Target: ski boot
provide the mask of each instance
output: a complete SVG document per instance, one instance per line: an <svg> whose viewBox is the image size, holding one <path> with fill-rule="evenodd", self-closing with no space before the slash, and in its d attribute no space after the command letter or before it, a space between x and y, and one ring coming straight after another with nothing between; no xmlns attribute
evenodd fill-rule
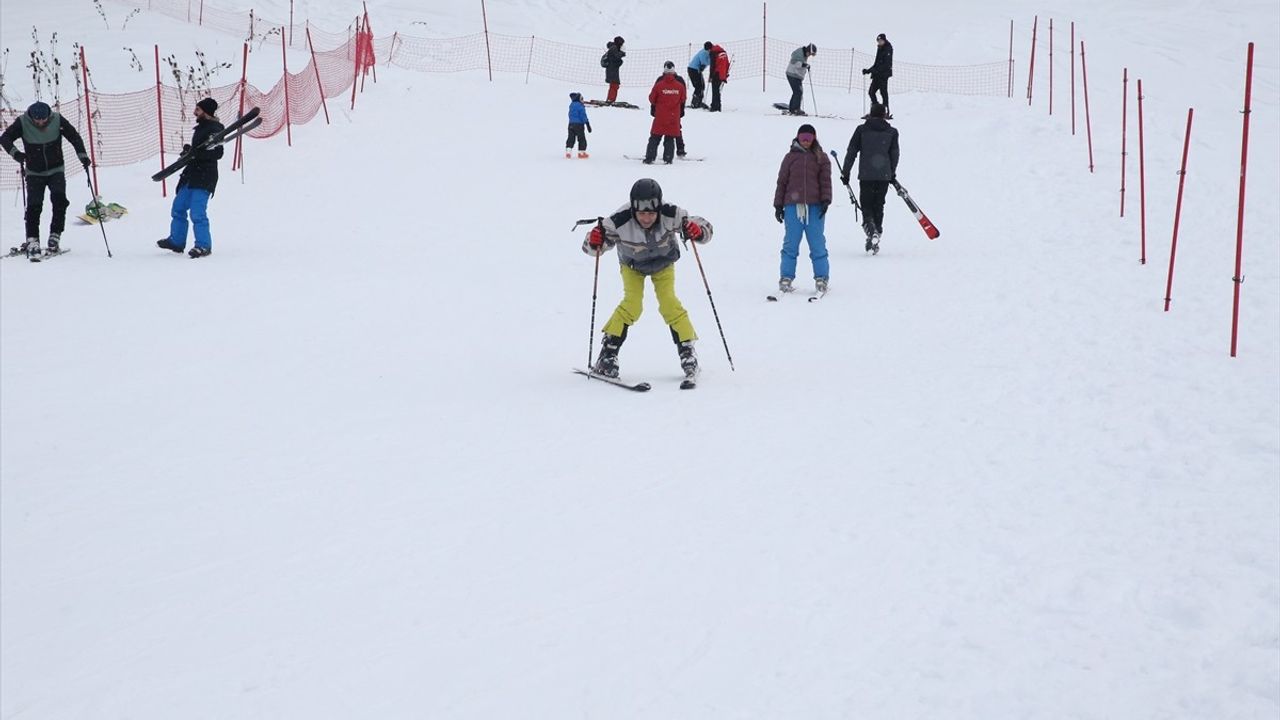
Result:
<svg viewBox="0 0 1280 720"><path fill-rule="evenodd" d="M183 247L174 244L169 238L165 238L156 242L157 247L177 253L183 252Z"/></svg>
<svg viewBox="0 0 1280 720"><path fill-rule="evenodd" d="M681 385L681 389L691 389L695 385L699 372L699 368L694 346L695 340L680 341L673 328L672 333L673 338L676 342L681 367L685 377Z"/></svg>
<svg viewBox="0 0 1280 720"><path fill-rule="evenodd" d="M863 223L864 232L866 236L865 249L866 252L875 252L877 248L876 244L878 240L876 234L875 226L869 221Z"/></svg>
<svg viewBox="0 0 1280 720"><path fill-rule="evenodd" d="M196 259L209 256L212 249L198 246L195 246L188 252L189 258Z"/></svg>
<svg viewBox="0 0 1280 720"><path fill-rule="evenodd" d="M615 379L619 377L618 352L625 339L625 331L621 337L605 334L603 339L600 353L592 369L593 373L606 377Z"/></svg>
<svg viewBox="0 0 1280 720"><path fill-rule="evenodd" d="M589 158L589 154L585 151L579 151L577 154L577 158L580 159L587 159Z"/></svg>
<svg viewBox="0 0 1280 720"><path fill-rule="evenodd" d="M40 241L38 237L27 238L27 242L23 246L28 259L35 259L39 257L41 253L41 248Z"/></svg>
<svg viewBox="0 0 1280 720"><path fill-rule="evenodd" d="M570 148L566 148L564 152L564 157L567 159L571 159L572 155L572 152Z"/></svg>
<svg viewBox="0 0 1280 720"><path fill-rule="evenodd" d="M788 293L793 292L793 278L781 277L778 283L779 292L784 293Z"/></svg>
<svg viewBox="0 0 1280 720"><path fill-rule="evenodd" d="M28 255L32 245L36 245L38 253L39 242L38 238L27 238L19 247L11 249L11 254L16 255Z"/></svg>
<svg viewBox="0 0 1280 720"><path fill-rule="evenodd" d="M815 284L816 292L820 294L825 294L828 289L828 277L815 277Z"/></svg>
<svg viewBox="0 0 1280 720"><path fill-rule="evenodd" d="M52 233L48 236L46 254L53 255L60 253L60 233Z"/></svg>

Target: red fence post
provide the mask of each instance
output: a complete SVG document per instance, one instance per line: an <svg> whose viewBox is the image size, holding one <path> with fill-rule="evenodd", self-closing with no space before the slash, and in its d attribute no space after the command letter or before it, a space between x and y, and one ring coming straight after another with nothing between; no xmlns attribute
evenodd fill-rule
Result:
<svg viewBox="0 0 1280 720"><path fill-rule="evenodd" d="M1145 163L1144 140L1143 101L1142 82L1139 78L1137 84L1138 120L1139 164L1140 194L1140 219L1141 233L1140 264L1145 264L1146 260L1145 253L1145 238L1146 234L1145 215Z"/></svg>
<svg viewBox="0 0 1280 720"><path fill-rule="evenodd" d="M528 83L531 72L532 58L536 37L531 34L530 40L530 44L526 70L526 86Z"/></svg>
<svg viewBox="0 0 1280 720"><path fill-rule="evenodd" d="M1014 33L1014 22L1011 18L1010 22L1009 45L1008 66L1008 84L1007 97L1012 98L1012 86L1014 71L1013 49Z"/></svg>
<svg viewBox="0 0 1280 720"><path fill-rule="evenodd" d="M284 89L285 123L286 124L287 146L291 148L291 128L290 105L289 83L290 79L287 67L287 51L286 40L283 31L281 35L282 59L282 63L283 71L282 82Z"/></svg>
<svg viewBox="0 0 1280 720"><path fill-rule="evenodd" d="M166 166L165 155L163 120L162 91L159 61L158 45L154 45L157 113L159 133L160 167L162 170ZM167 179L162 179L162 197L167 197Z"/></svg>
<svg viewBox="0 0 1280 720"><path fill-rule="evenodd" d="M245 97L247 86L247 68L248 42L243 43L242 76L240 84L240 97L239 102L238 117L242 117L244 113ZM236 143L233 154L232 173L237 169L239 164L242 160L242 143L243 135L236 137Z"/></svg>
<svg viewBox="0 0 1280 720"><path fill-rule="evenodd" d="M202 26L203 22L203 12L204 0L200 0L199 14L198 19L198 25Z"/></svg>
<svg viewBox="0 0 1280 720"><path fill-rule="evenodd" d="M1233 278L1233 305L1230 356L1236 358L1240 287L1243 281L1242 270L1242 251L1247 159L1249 122L1251 113L1251 88L1254 48L1254 43L1250 42L1248 46L1245 89L1245 100L1243 116L1241 162L1235 262L1235 270Z"/></svg>
<svg viewBox="0 0 1280 720"><path fill-rule="evenodd" d="M294 33L294 0L290 0L289 38L288 43L290 47L292 46Z"/></svg>
<svg viewBox="0 0 1280 720"><path fill-rule="evenodd" d="M488 69L489 81L492 82L492 62L491 57L489 33L487 25L487 12L485 6L485 0L481 0L482 10L482 16L485 40L486 48L486 54Z"/></svg>
<svg viewBox="0 0 1280 720"><path fill-rule="evenodd" d="M364 3L364 11L363 20L368 42L367 46L368 58L368 71L372 72L375 85L377 81L376 70L376 55L374 51L374 38L367 9L367 3ZM363 92L363 82L362 84L361 92Z"/></svg>
<svg viewBox="0 0 1280 720"><path fill-rule="evenodd" d="M391 43L391 47L386 64L391 65L393 61L396 44L398 40L398 31L393 33L393 37ZM531 39L530 58L529 62L531 66L532 48L532 41Z"/></svg>
<svg viewBox="0 0 1280 720"><path fill-rule="evenodd" d="M1051 117L1053 113L1053 93L1054 77L1053 50L1054 44L1053 23L1053 19L1050 17L1049 26L1049 90L1048 113Z"/></svg>
<svg viewBox="0 0 1280 720"><path fill-rule="evenodd" d="M351 100L351 109L354 110L355 97L359 79L361 58L361 47L362 37L360 27L360 19L358 16L355 21L355 31L354 38L355 42L354 51L353 76Z"/></svg>
<svg viewBox="0 0 1280 720"><path fill-rule="evenodd" d="M1187 159L1189 148L1189 140L1192 124L1193 108L1189 108L1181 165L1179 173L1179 183L1175 211L1166 294L1164 301L1164 311L1169 311L1170 307L1174 268L1181 207L1185 182Z"/></svg>
<svg viewBox="0 0 1280 720"><path fill-rule="evenodd" d="M767 70L767 2L762 2L762 92L767 92L766 84L768 71Z"/></svg>
<svg viewBox="0 0 1280 720"><path fill-rule="evenodd" d="M1128 76L1127 67L1123 69L1122 123L1121 171L1120 200L1120 217L1124 218L1126 184L1127 136L1127 90Z"/></svg>
<svg viewBox="0 0 1280 720"><path fill-rule="evenodd" d="M1027 95L1028 105L1031 106L1032 102L1032 98L1034 74L1034 66L1036 45L1036 41L1038 25L1038 14L1033 21L1033 32L1029 65L1029 73L1027 89Z"/></svg>
<svg viewBox="0 0 1280 720"><path fill-rule="evenodd" d="M1073 136L1076 134L1076 112L1075 89L1075 79L1074 50L1075 46L1074 35L1074 20L1070 24L1070 45L1071 67L1071 132Z"/></svg>
<svg viewBox="0 0 1280 720"><path fill-rule="evenodd" d="M93 162L92 173L95 200L100 195L97 174L98 159L96 155L95 142L92 126L92 107L90 99L90 93L87 66L84 47L83 44L80 48L80 61L83 75L85 90L86 130L89 137L90 155Z"/></svg>
<svg viewBox="0 0 1280 720"><path fill-rule="evenodd" d="M1089 167L1090 173L1094 172L1094 166L1091 137L1091 126L1087 85L1087 69L1085 55L1085 46L1084 41L1080 41L1081 54L1081 69L1086 117L1086 128L1088 141Z"/></svg>
<svg viewBox="0 0 1280 720"><path fill-rule="evenodd" d="M326 125L330 124L330 120L325 95L324 88L319 71L315 52L308 26L306 29L307 42L312 56L312 65L314 69L323 110L326 120Z"/></svg>

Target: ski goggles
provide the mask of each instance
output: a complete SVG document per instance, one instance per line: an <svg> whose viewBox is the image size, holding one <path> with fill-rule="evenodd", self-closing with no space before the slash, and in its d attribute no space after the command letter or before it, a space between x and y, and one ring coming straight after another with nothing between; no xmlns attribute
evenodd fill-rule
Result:
<svg viewBox="0 0 1280 720"><path fill-rule="evenodd" d="M661 204L659 200L655 198L646 198L631 201L632 212L650 212L657 213Z"/></svg>
<svg viewBox="0 0 1280 720"><path fill-rule="evenodd" d="M811 142L816 139L816 135L807 132L805 133L801 133L797 135L797 140L807 142Z"/></svg>

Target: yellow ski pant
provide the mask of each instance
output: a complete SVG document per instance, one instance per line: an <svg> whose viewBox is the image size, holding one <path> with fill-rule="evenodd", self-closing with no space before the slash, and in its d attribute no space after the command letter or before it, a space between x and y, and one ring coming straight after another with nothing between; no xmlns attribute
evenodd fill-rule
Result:
<svg viewBox="0 0 1280 720"><path fill-rule="evenodd" d="M652 280L660 313L665 321L673 330L681 341L696 340L696 334L687 312L675 294L675 266L673 264L648 277ZM633 325L641 316L643 309L644 281L646 276L624 265L620 265L624 291L623 299L603 328L605 333L616 336L621 336L626 326Z"/></svg>

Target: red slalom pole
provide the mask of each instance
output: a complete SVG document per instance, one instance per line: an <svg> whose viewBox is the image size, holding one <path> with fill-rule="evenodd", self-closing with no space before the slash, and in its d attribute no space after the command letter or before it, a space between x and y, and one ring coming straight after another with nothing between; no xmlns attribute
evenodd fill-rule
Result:
<svg viewBox="0 0 1280 720"><path fill-rule="evenodd" d="M1033 32L1032 41L1029 64L1029 73L1027 91L1028 106L1030 107L1032 103L1036 41L1038 22L1038 14L1033 21Z"/></svg>
<svg viewBox="0 0 1280 720"><path fill-rule="evenodd" d="M1074 50L1075 46L1074 35L1074 20L1070 24L1070 46L1071 68L1071 130L1073 137L1076 133L1076 112L1075 89L1075 77Z"/></svg>
<svg viewBox="0 0 1280 720"><path fill-rule="evenodd" d="M284 90L284 111L287 139L287 146L291 148L291 128L290 105L289 82L289 75L287 67L287 50L286 39L283 32L281 33L282 43L282 68L283 70L282 83Z"/></svg>
<svg viewBox="0 0 1280 720"><path fill-rule="evenodd" d="M1140 264L1146 264L1146 255L1145 192L1145 164L1144 141L1143 103L1142 80L1138 79L1137 84L1138 118L1139 166L1140 194L1140 219L1141 233Z"/></svg>
<svg viewBox="0 0 1280 720"><path fill-rule="evenodd" d="M1179 182L1174 220L1166 294L1164 301L1164 311L1169 311L1170 307L1176 249L1182 201L1185 182L1187 159L1189 148L1189 141L1192 124L1193 108L1188 109L1187 124L1181 166L1179 173Z"/></svg>
<svg viewBox="0 0 1280 720"><path fill-rule="evenodd" d="M1243 281L1242 270L1242 250L1248 143L1249 122L1251 113L1251 89L1254 47L1254 43L1250 42L1248 46L1245 91L1245 101L1243 117L1242 144L1235 262L1235 270L1233 278L1233 305L1230 356L1236 358L1237 350L1238 318L1240 294L1240 287Z"/></svg>
<svg viewBox="0 0 1280 720"><path fill-rule="evenodd" d="M1120 202L1120 217L1124 218L1126 183L1127 134L1127 89L1128 79L1127 68L1123 69L1122 126L1121 169Z"/></svg>
<svg viewBox="0 0 1280 720"><path fill-rule="evenodd" d="M1008 82L1007 97L1012 98L1012 87L1014 71L1013 49L1014 31L1014 22L1011 18L1010 23L1009 49L1008 64Z"/></svg>
<svg viewBox="0 0 1280 720"><path fill-rule="evenodd" d="M1087 71L1085 55L1085 45L1083 39L1080 43L1081 55L1081 69L1086 117L1086 127L1088 143L1089 165L1090 172L1094 173L1094 165L1092 149L1090 113L1089 108L1089 101L1087 87Z"/></svg>
<svg viewBox="0 0 1280 720"><path fill-rule="evenodd" d="M92 162L92 171L94 200L100 195L100 189L97 180L97 170L98 160L96 154L96 148L92 125L92 106L90 100L90 91L84 45L80 49L80 62L84 80L85 94L86 128L89 139L89 145Z"/></svg>

